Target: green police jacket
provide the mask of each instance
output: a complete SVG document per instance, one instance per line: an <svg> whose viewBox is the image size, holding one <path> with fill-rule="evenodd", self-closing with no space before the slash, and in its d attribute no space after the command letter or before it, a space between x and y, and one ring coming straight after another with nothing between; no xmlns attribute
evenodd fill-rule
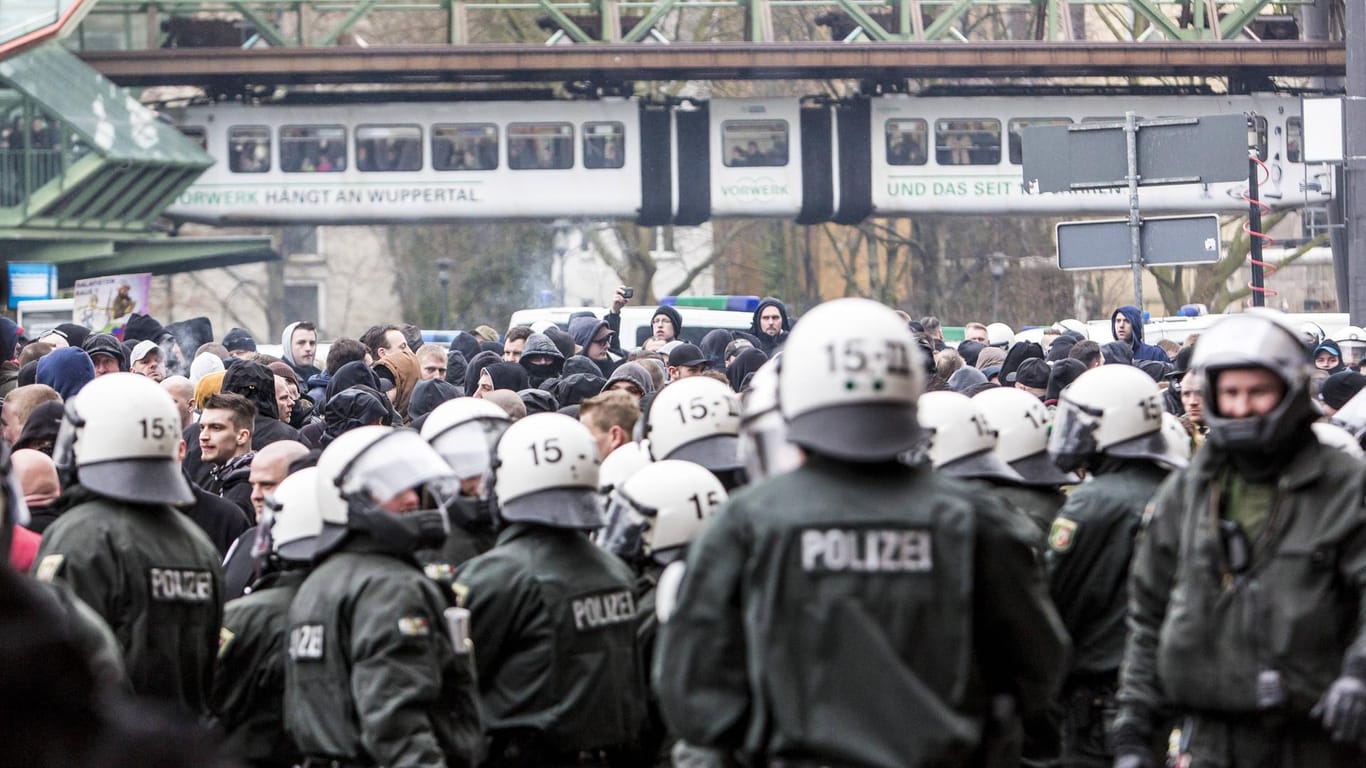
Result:
<svg viewBox="0 0 1366 768"><path fill-rule="evenodd" d="M1035 556L1014 525L979 492L925 467L847 464L812 456L803 468L736 492L691 545L676 610L660 630L654 669L655 686L666 721L683 741L725 752L744 752L756 761L779 759L890 768L963 764L981 751L983 729L993 697L1011 695L1027 716L1053 698L1067 650L1066 635L1047 598Z"/></svg>
<svg viewBox="0 0 1366 768"><path fill-rule="evenodd" d="M1258 711L1258 681L1278 676L1286 713L1303 717L1337 677L1346 671L1366 678L1366 558L1366 466L1339 451L1309 440L1274 478L1277 494L1247 570L1237 575L1225 573L1218 529L1221 457L1216 447L1206 443L1186 471L1172 475L1162 486L1147 513L1134 558L1129 605L1130 636L1125 649L1116 731L1142 737L1151 732L1159 706L1169 705L1179 712L1205 712L1231 716Z"/></svg>
<svg viewBox="0 0 1366 768"><path fill-rule="evenodd" d="M1169 471L1147 460L1119 461L1108 471L1092 475L1075 487L1053 523L1049 534L1047 558L1050 593L1072 641L1073 654L1069 675L1116 675L1125 649L1128 576L1136 536L1144 509Z"/></svg>
<svg viewBox="0 0 1366 768"><path fill-rule="evenodd" d="M458 568L454 589L471 613L471 631L479 674L480 691L490 732L521 730L536 732L547 750L567 752L629 746L638 738L644 721L645 699L635 645L637 616L633 573L622 561L594 546L582 532L518 523L503 529L493 549Z"/></svg>
<svg viewBox="0 0 1366 768"><path fill-rule="evenodd" d="M302 754L362 765L381 765L389 768L469 766L481 759L483 746L472 668L467 655L456 655L442 613L450 604L446 592L424 575L415 562L381 552L369 538L355 534L313 569L296 594L288 614L289 630L285 685L286 727Z"/></svg>
<svg viewBox="0 0 1366 768"><path fill-rule="evenodd" d="M122 647L127 680L135 693L176 703L194 713L206 713L222 613L222 576L219 553L203 532L187 517L169 506L133 505L104 498L76 485L63 495L70 507L44 532L32 571L39 580L63 582L107 623Z"/></svg>
<svg viewBox="0 0 1366 768"><path fill-rule="evenodd" d="M250 594L230 601L225 605L210 708L217 724L224 731L223 752L252 766L291 766L300 758L285 730L283 707L288 609L307 572L287 571L267 575L257 582Z"/></svg>
<svg viewBox="0 0 1366 768"><path fill-rule="evenodd" d="M1067 499L1067 495L1055 487L1017 484L1003 484L995 488L996 492L1025 515L1038 531L1037 542L1041 555L1045 549L1045 539L1059 511Z"/></svg>

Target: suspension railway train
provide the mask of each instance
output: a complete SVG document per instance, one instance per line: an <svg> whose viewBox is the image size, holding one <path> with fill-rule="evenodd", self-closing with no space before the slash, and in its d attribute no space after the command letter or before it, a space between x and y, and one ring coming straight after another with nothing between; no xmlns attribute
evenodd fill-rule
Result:
<svg viewBox="0 0 1366 768"><path fill-rule="evenodd" d="M226 103L186 107L178 124L218 161L166 211L170 218L214 224L305 224L567 218L632 219L643 225L697 224L714 217L781 217L804 222L855 223L869 216L950 215L1107 215L1128 211L1126 190L1032 194L1022 180L1020 130L1029 125L1122 120L1126 109L1148 118L1244 113L1250 117L1260 157L1266 159L1259 197L1275 209L1324 204L1333 194L1332 170L1302 162L1303 132L1298 96L1276 94L1200 95L914 96L892 95L834 101L805 98L722 99L662 105L634 99L484 101L266 105ZM1139 201L1144 214L1246 211L1245 182L1142 188Z"/></svg>

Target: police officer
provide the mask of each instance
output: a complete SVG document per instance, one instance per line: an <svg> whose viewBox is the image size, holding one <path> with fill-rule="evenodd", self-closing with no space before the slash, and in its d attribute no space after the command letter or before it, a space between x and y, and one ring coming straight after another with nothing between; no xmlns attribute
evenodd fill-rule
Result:
<svg viewBox="0 0 1366 768"><path fill-rule="evenodd" d="M922 465L902 465L896 458L921 440L915 407L925 376L910 330L892 310L864 299L842 299L818 306L790 333L780 368L779 401L792 440L808 455L803 467L736 492L690 548L675 611L661 627L653 675L662 710L671 729L692 744L740 754L757 765L852 765L897 768L965 763L988 755L996 738L984 734L996 706L1003 715L1012 701L1026 712L1049 698L1058 680L1067 640L1043 593L1030 547L996 522L1002 516L959 483Z"/></svg>
<svg viewBox="0 0 1366 768"><path fill-rule="evenodd" d="M534 414L512 424L498 441L492 479L502 525L495 548L459 567L454 588L470 612L481 698L487 717L491 766L557 766L600 765L624 757L643 727L645 703L635 647L636 605L632 572L624 563L593 545L583 533L603 524L598 491L598 458L591 432L579 422L562 414Z"/></svg>
<svg viewBox="0 0 1366 768"><path fill-rule="evenodd" d="M1152 379L1132 365L1104 365L1082 374L1061 394L1047 451L1062 470L1085 470L1088 478L1071 492L1048 533L1048 566L1051 594L1073 641L1074 656L1063 688L1062 766L1106 766L1113 760L1105 737L1114 713L1114 697L1125 638L1124 613L1128 571L1144 507L1172 467L1185 464L1169 447L1162 430L1163 409L1160 390Z"/></svg>
<svg viewBox="0 0 1366 768"><path fill-rule="evenodd" d="M738 396L723 382L705 376L695 376L672 382L656 395L644 416L644 436L653 460L675 459L694 462L713 472L730 491L746 481L738 450L740 403Z"/></svg>
<svg viewBox="0 0 1366 768"><path fill-rule="evenodd" d="M288 609L308 571L323 524L316 503L316 468L309 467L286 477L266 500L254 551L262 575L251 587L247 595L227 602L220 637L211 707L217 723L224 733L223 751L251 766L285 768L296 764L301 757L285 732L283 707Z"/></svg>
<svg viewBox="0 0 1366 768"><path fill-rule="evenodd" d="M727 498L726 490L711 472L691 462L666 460L643 467L610 492L608 520L612 521L603 536L606 548L628 563L636 571L637 647L641 657L643 675L647 675L653 657L658 625L656 610L656 589L663 571L673 563L681 561L689 544L701 529L703 524ZM655 702L652 698L648 722L639 753L644 756L640 764L653 755L656 765L669 766L670 741Z"/></svg>
<svg viewBox="0 0 1366 768"><path fill-rule="evenodd" d="M493 445L511 422L505 410L487 400L465 396L444 402L431 412L422 426L421 435L450 465L459 481L459 490L449 503L450 531L440 549L418 551L417 557L429 577L446 586L452 582L456 566L492 548L495 538L493 502L483 487L483 480L491 465Z"/></svg>
<svg viewBox="0 0 1366 768"><path fill-rule="evenodd" d="M438 494L455 480L449 465L414 431L364 425L338 436L319 457L316 492L323 529L316 542L319 561L300 587L290 608L285 695L286 726L309 766L383 766L390 767L475 765L482 750L479 716L465 637L453 637L444 618L449 593L427 578L412 557L416 550L441 546L449 519Z"/></svg>
<svg viewBox="0 0 1366 768"><path fill-rule="evenodd" d="M1045 536L1066 499L1060 487L1077 483L1079 479L1075 474L1058 469L1046 452L1048 435L1052 422L1052 413L1038 398L1023 390L1002 387L986 390L972 397L972 403L996 434L995 453L1022 477L1020 483L1000 489L1000 493L1028 516Z"/></svg>
<svg viewBox="0 0 1366 768"><path fill-rule="evenodd" d="M1248 313L1226 317L1201 335L1191 365L1203 392L1208 438L1187 469L1165 483L1147 511L1133 564L1119 713L1113 733L1118 767L1161 765L1148 744L1161 738L1162 711L1170 709L1182 717L1183 751L1191 766L1311 766L1329 768L1366 765L1366 626L1360 619L1366 609L1366 483L1360 462L1315 440L1310 425L1316 417L1309 390L1308 366L1296 330L1272 314Z"/></svg>
<svg viewBox="0 0 1366 768"><path fill-rule="evenodd" d="M67 403L53 456L65 477L63 502L68 508L44 533L33 571L40 580L64 582L107 622L122 646L128 680L136 693L169 701L197 714L206 712L222 610L222 579L218 550L189 518L172 507L191 505L195 499L179 465L180 423L174 400L151 379L132 373L112 373L94 380Z"/></svg>
<svg viewBox="0 0 1366 768"><path fill-rule="evenodd" d="M779 409L778 398L778 368L780 356L759 367L751 380L750 387L742 396L742 409L740 425L739 453L749 482L755 482L790 471L800 466L804 458L801 449L788 439L787 425Z"/></svg>

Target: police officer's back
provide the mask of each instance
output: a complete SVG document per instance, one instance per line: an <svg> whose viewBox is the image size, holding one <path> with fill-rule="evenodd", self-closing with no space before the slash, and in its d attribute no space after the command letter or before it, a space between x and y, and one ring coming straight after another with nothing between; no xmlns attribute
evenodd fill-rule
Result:
<svg viewBox="0 0 1366 768"><path fill-rule="evenodd" d="M691 548L676 610L661 628L655 667L656 688L666 720L682 739L702 746L745 753L752 762L906 767L963 763L987 748L982 738L994 697L1011 694L1025 710L1048 698L1056 684L1067 641L1039 586L1034 558L1027 544L995 523L995 513L957 483L924 467L899 465L896 458L919 440L915 404L924 376L909 329L891 310L862 299L844 299L816 307L791 333L780 369L779 398L793 440L810 455L803 467L736 492Z"/></svg>
<svg viewBox="0 0 1366 768"><path fill-rule="evenodd" d="M439 492L455 479L448 465L413 431L366 425L339 436L319 457L317 495L324 526L317 543L320 560L300 587L290 608L285 703L287 729L309 762L361 766L447 766L476 764L483 748L466 639L451 636L444 619L449 594L424 575L411 555L420 548L440 546L448 520L445 510L421 505L440 501Z"/></svg>
<svg viewBox="0 0 1366 768"><path fill-rule="evenodd" d="M1366 610L1366 472L1359 461L1316 441L1310 424L1317 416L1309 395L1308 365L1296 331L1271 314L1246 313L1221 320L1201 336L1190 365L1203 396L1208 438L1187 469L1168 478L1151 504L1134 558L1128 615L1131 631L1126 644L1114 738L1118 767L1161 765L1147 745L1161 737L1161 714L1168 707L1182 717L1184 749L1193 766L1361 766L1366 754L1366 627L1360 618Z"/></svg>
<svg viewBox="0 0 1366 768"><path fill-rule="evenodd" d="M1105 736L1114 712L1114 696L1126 632L1125 615L1129 566L1143 509L1171 468L1185 465L1171 450L1163 433L1161 395L1157 385L1139 369L1125 365L1105 365L1085 372L1061 394L1047 451L1062 470L1087 470L1087 480L1074 488L1053 524L1049 536L1048 565L1051 595L1072 638L1074 653L1063 690L1062 764L1066 766L1106 766L1112 759Z"/></svg>
<svg viewBox="0 0 1366 768"><path fill-rule="evenodd" d="M626 751L639 736L646 706L635 649L636 608L632 572L623 562L595 546L584 533L603 524L597 490L599 461L591 432L576 420L560 414L536 414L517 421L504 432L497 444L493 483L503 527L494 549L458 568L454 587L471 614L471 630L490 739L490 766L595 765Z"/></svg>
<svg viewBox="0 0 1366 768"><path fill-rule="evenodd" d="M643 680L648 681L658 629L655 592L666 567L680 568L688 546L727 496L721 481L700 465L678 460L664 460L643 467L613 489L609 496L608 525L602 538L605 547L636 570L636 636ZM670 765L668 758L672 741L662 721L655 698L651 695L648 722L643 732L638 752L642 765L651 756L655 756L659 765Z"/></svg>
<svg viewBox="0 0 1366 768"><path fill-rule="evenodd" d="M222 579L218 551L194 523L171 506L192 504L195 500L179 466L180 419L172 398L151 380L136 374L113 373L94 380L68 402L54 454L60 470L68 474L61 503L68 508L44 533L33 571L40 580L62 580L107 622L122 646L128 680L136 693L173 702L196 714L206 709L221 616Z"/></svg>
<svg viewBox="0 0 1366 768"><path fill-rule="evenodd" d="M262 576L252 585L248 594L225 604L211 705L217 725L224 732L223 752L252 766L292 766L300 756L285 731L283 710L288 610L306 574L323 527L316 500L316 468L307 468L286 477L266 500L254 556L262 565Z"/></svg>

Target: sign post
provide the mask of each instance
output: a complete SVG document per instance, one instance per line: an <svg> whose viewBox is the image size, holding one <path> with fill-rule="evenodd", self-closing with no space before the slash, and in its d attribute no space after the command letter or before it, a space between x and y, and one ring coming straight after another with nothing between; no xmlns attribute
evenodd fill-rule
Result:
<svg viewBox="0 0 1366 768"><path fill-rule="evenodd" d="M1240 114L1203 117L1140 120L1133 111L1127 111L1123 122L1087 123L1073 125L1028 127L1022 132L1023 178L1028 188L1041 193L1127 187L1129 194L1127 263L1133 271L1135 302L1142 309L1142 270L1157 256L1144 248L1144 221L1140 215L1140 186L1237 181L1247 178L1247 118ZM1062 246L1059 242L1059 262L1063 262Z"/></svg>

